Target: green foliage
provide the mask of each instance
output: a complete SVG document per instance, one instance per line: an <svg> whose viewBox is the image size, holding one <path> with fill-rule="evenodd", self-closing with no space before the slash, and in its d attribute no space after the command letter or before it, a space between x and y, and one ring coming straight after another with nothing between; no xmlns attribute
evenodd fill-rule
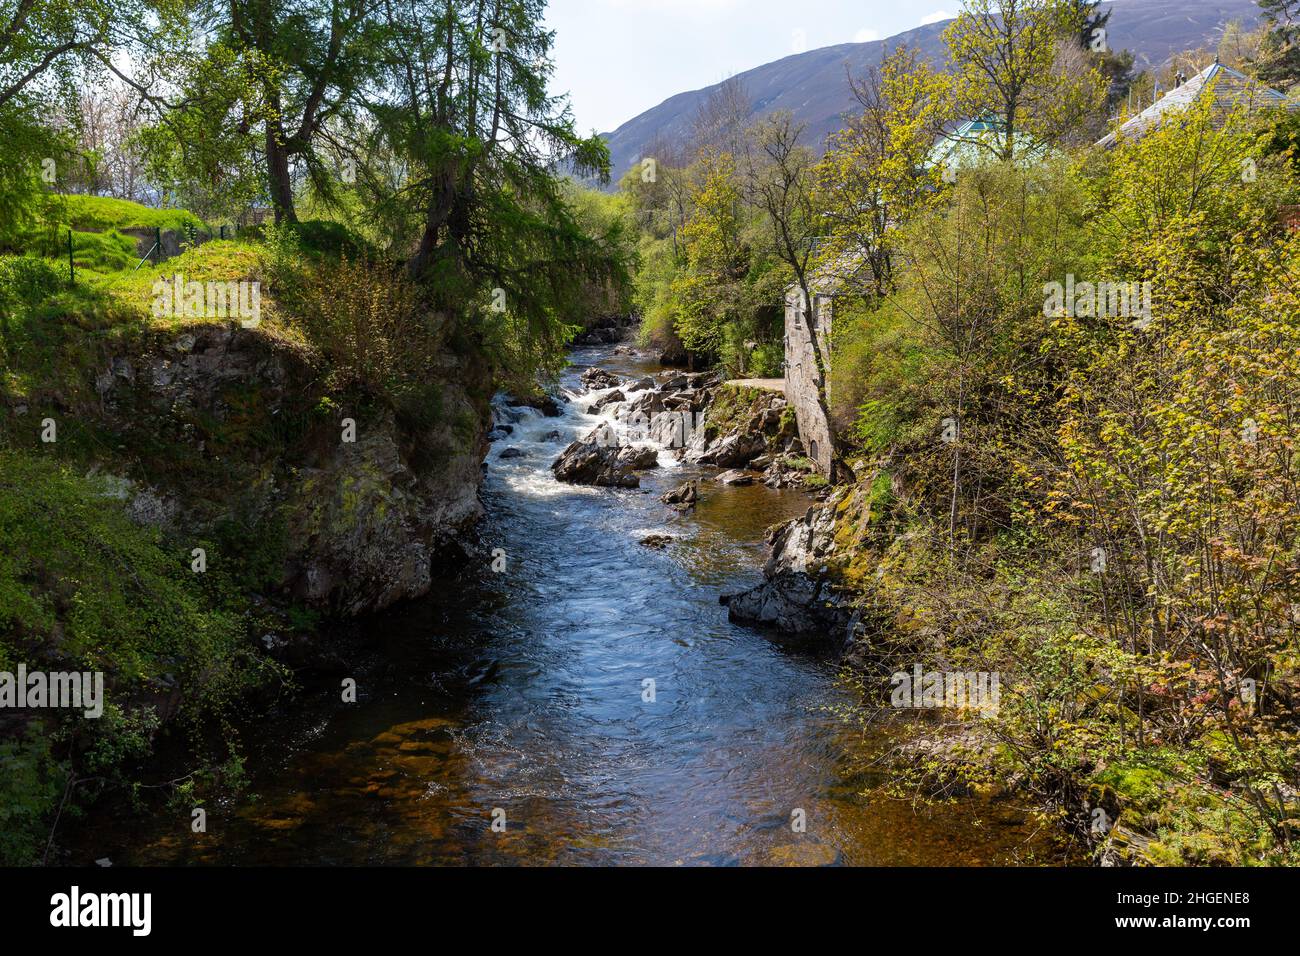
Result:
<svg viewBox="0 0 1300 956"><path fill-rule="evenodd" d="M669 352L679 349L706 362L719 361L731 372L748 375L779 374L783 351L781 343L782 304L792 273L777 255L769 222L759 207L747 199L748 180L731 153L702 154L685 170L659 166L656 175L672 182L669 188L647 188L633 180L624 181L625 196L630 200L630 217L641 225L632 301L642 318L642 341Z"/></svg>
<svg viewBox="0 0 1300 956"><path fill-rule="evenodd" d="M1065 140L1104 101L1107 85L1096 65L1076 69L1060 52L1071 47L1084 24L1081 8L1063 0L972 0L944 33L953 77L947 88L956 117L963 119L993 117L998 134L995 142L971 141L978 147L987 149L1000 160L1012 161L1024 150L1026 137L1035 144L1053 144Z"/></svg>
<svg viewBox="0 0 1300 956"><path fill-rule="evenodd" d="M1262 81L1285 88L1300 79L1300 11L1295 0L1256 0L1267 26L1266 40L1259 72Z"/></svg>
<svg viewBox="0 0 1300 956"><path fill-rule="evenodd" d="M179 700L181 722L197 734L204 721L222 717L248 691L274 678L279 671L253 645L255 626L238 584L256 569L235 574L225 552L208 543L209 573L192 572L188 547L130 523L108 483L78 477L54 463L26 453L0 452L0 537L11 544L0 557L0 667L12 671L20 661L32 668L104 673L106 703L104 717L92 721L68 712L56 727L29 727L23 743L5 744L0 757L15 769L0 809L13 824L3 848L5 862L31 862L32 841L49 826L53 802L67 773L96 778L105 787L151 749L163 700ZM90 798L97 788L79 791L78 798Z"/></svg>
<svg viewBox="0 0 1300 956"><path fill-rule="evenodd" d="M241 619L220 594L207 593L180 552L168 550L158 535L133 526L109 496L109 488L74 476L56 466L14 453L4 453L0 478L0 529L13 545L0 561L0 631L4 636L1 652L8 663L41 657L80 668L112 672L119 683L114 688L119 699L156 687L167 673L188 692L191 706L200 707L227 699L250 677L231 665L250 655Z"/></svg>
<svg viewBox="0 0 1300 956"><path fill-rule="evenodd" d="M1109 153L1018 168L1009 164L967 169L941 203L902 226L895 240L907 264L892 293L837 309L834 388L839 413L856 412L849 436L868 462L886 462L901 495L839 513L837 574L864 595L864 607L893 609L890 631L906 659L937 654L948 665L1002 674L1000 712L979 724L994 744L954 761L949 770L971 787L1014 777L1039 797L1052 821L1088 839L1087 805L1103 807L1123 825L1104 842L1149 863L1280 864L1296 860L1294 781L1300 777L1300 716L1295 709L1300 504L1294 480L1300 409L1300 306L1292 284L1300 243L1279 226L1279 213L1300 191L1276 125L1264 132L1248 118L1196 108ZM1150 316L1058 303L1048 290L1069 277L1076 283L1150 282ZM846 501L875 500L880 471L867 467L863 483ZM960 423L960 433L940 441L943 420ZM939 779L932 760L920 777ZM1257 176L1242 176L1248 158Z"/></svg>
<svg viewBox="0 0 1300 956"><path fill-rule="evenodd" d="M297 237L298 243L295 251L305 251L313 253L354 258L365 255L374 255L374 250L368 242L341 223L323 220L308 220L296 222L285 227ZM268 237L272 231L267 230Z"/></svg>
<svg viewBox="0 0 1300 956"><path fill-rule="evenodd" d="M46 830L66 785L67 767L52 755L50 739L38 721L28 725L22 738L0 741L0 866L30 865L40 861L45 845Z"/></svg>
<svg viewBox="0 0 1300 956"><path fill-rule="evenodd" d="M19 307L39 302L60 288L65 278L51 263L43 259L29 256L0 257L0 306L16 311Z"/></svg>

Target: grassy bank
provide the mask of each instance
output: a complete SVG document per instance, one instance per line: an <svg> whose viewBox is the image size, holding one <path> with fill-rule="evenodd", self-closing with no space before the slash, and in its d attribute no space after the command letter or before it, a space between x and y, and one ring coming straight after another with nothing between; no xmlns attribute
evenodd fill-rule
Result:
<svg viewBox="0 0 1300 956"><path fill-rule="evenodd" d="M0 864L28 864L45 859L55 821L82 812L107 790L195 801L240 784L241 749L232 718L235 708L287 686L289 673L266 653L264 637L312 627L315 616L274 588L282 577L289 532L273 511L257 512L265 488L294 481L292 465L337 446L339 410L346 407L362 426L397 420L399 428L433 428L444 413L438 383L427 374L436 357L471 347L446 319L426 314L404 272L371 256L365 244L333 224L305 224L297 230L205 243L153 267L100 258L70 285L63 263L35 255L0 257L0 541L0 668L103 673L107 708L98 720L63 711L0 711ZM207 403L162 402L144 370L181 366L188 340L229 334L240 318L158 314L155 282L179 274L188 282L256 282L262 289L260 323L244 334L244 372L232 379L229 366L191 372L193 387L211 391ZM74 204L78 223L99 228L179 227L194 219L186 214L98 200ZM150 757L163 747L186 757L187 772L165 787L144 789ZM161 500L187 509L186 531L140 507ZM453 423L468 448L477 445L476 422Z"/></svg>

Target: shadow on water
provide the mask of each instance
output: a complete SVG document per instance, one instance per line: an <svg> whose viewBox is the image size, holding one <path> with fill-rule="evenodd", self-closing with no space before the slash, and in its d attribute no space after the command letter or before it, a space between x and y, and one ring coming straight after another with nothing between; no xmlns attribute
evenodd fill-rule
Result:
<svg viewBox="0 0 1300 956"><path fill-rule="evenodd" d="M717 597L759 581L767 526L806 511L811 501L799 492L702 484L696 511L681 516L658 501L664 490L697 473L664 453L639 490L615 491L555 483L548 467L565 443L595 426L577 380L583 365L596 362L628 376L660 371L635 357L584 349L563 382L573 398L559 420L517 410L513 433L489 452L484 540L507 555L503 574L473 567L437 585L427 599L349 626L343 639L354 652L359 702L341 703L338 680L306 686L293 703L257 725L248 762L252 796L207 809L208 833L192 834L188 810L145 818L97 816L83 824L75 863L108 856L116 863L324 864L714 864L819 863L963 865L1022 861L1029 830L1010 809L971 802L924 818L897 801L863 797L857 736L827 710L846 701L830 663L784 649L765 636L729 623ZM674 536L662 551L639 543L650 532ZM791 832L791 813L806 814L807 833ZM504 813L505 832L492 831L493 810ZM524 454L501 460L510 446Z"/></svg>

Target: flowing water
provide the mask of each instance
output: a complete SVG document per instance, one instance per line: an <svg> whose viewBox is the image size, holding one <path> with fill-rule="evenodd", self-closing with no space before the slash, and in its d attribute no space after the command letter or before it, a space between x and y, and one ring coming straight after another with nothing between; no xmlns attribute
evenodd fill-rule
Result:
<svg viewBox="0 0 1300 956"><path fill-rule="evenodd" d="M338 677L310 683L288 704L244 733L250 791L225 805L207 806L207 833L193 834L188 807L142 815L99 809L77 826L72 862L266 864L753 864L816 863L949 865L1022 862L1033 858L1031 829L1006 805L966 802L920 815L906 802L862 794L882 781L862 760L860 737L831 712L849 701L831 663L729 622L718 596L759 582L766 526L807 510L811 501L801 492L702 484L696 511L682 516L658 501L662 492L701 472L661 454L661 468L642 474L642 490L616 490L560 485L548 468L567 441L598 423L576 378L583 365L598 363L628 377L659 371L643 360L606 349L580 349L562 383L574 399L557 420L517 409L513 435L491 446L485 490L484 540L504 552L506 570L467 568L421 601L359 623L342 636L360 699L343 704ZM675 537L663 550L639 543L651 532ZM526 456L500 459L513 446Z"/></svg>

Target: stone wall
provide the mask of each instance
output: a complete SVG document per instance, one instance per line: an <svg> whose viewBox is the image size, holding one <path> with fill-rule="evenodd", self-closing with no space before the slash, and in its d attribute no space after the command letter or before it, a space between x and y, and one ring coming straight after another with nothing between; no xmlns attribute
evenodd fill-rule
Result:
<svg viewBox="0 0 1300 956"><path fill-rule="evenodd" d="M829 422L818 398L819 391L826 386L816 360L812 338L815 329L823 357L829 361L830 332L833 310L833 297L826 295L813 295L814 315L811 322L804 313L802 292L796 286L787 292L785 304L785 396L795 412L799 434L808 455L822 475L831 478L834 456L834 451Z"/></svg>

